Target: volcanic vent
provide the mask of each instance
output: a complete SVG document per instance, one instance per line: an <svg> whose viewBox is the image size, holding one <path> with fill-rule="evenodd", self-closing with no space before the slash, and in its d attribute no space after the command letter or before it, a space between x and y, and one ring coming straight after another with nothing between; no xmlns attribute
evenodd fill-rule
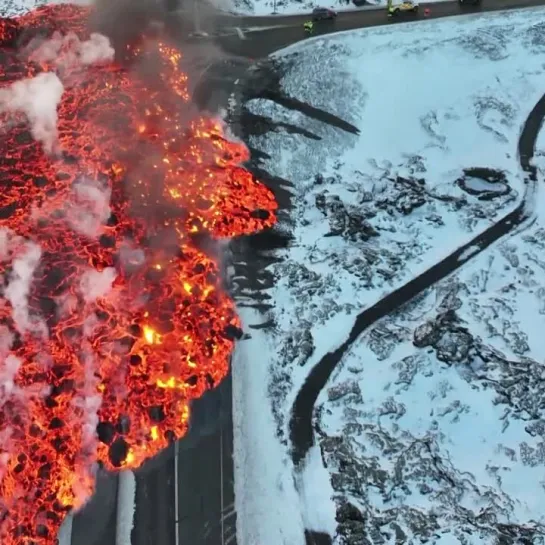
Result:
<svg viewBox="0 0 545 545"><path fill-rule="evenodd" d="M220 288L218 264L195 243L195 236L204 234L217 239L255 232L274 224L276 204L272 193L240 165L249 157L243 144L228 142L216 120L192 115L179 51L158 38L144 37L115 54L105 37L87 31L91 9L64 4L43 7L16 19L0 19L0 183L0 438L0 539L2 544L53 543L65 513L82 505L92 492L97 461L112 469L136 467L187 431L190 401L218 384L228 371L229 357L239 325L233 303Z"/></svg>

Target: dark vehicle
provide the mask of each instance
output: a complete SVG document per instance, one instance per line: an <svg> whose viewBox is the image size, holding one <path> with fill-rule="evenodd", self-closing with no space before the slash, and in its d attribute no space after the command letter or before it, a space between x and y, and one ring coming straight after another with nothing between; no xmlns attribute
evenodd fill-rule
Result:
<svg viewBox="0 0 545 545"><path fill-rule="evenodd" d="M312 21L332 20L336 18L337 14L336 12L332 10L327 8L318 7L313 10L312 15Z"/></svg>
<svg viewBox="0 0 545 545"><path fill-rule="evenodd" d="M459 0L459 3L462 5L472 5L474 6L479 5L481 4L481 0Z"/></svg>

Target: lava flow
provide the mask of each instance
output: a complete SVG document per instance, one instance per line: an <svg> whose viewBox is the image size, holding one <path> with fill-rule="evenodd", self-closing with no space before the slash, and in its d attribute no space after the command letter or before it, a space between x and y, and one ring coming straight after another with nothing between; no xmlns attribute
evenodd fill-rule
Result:
<svg viewBox="0 0 545 545"><path fill-rule="evenodd" d="M16 19L0 19L0 286L0 539L3 545L53 543L66 512L82 506L93 490L97 462L110 469L135 468L188 431L189 402L217 385L228 372L230 354L240 329L233 303L221 289L219 264L196 243L198 235L221 239L255 232L274 225L277 205L271 192L240 165L249 157L244 145L227 141L215 119L192 115L186 77L181 68L182 53L155 36L142 37L114 59L104 38L87 31L91 9L66 4L42 7ZM104 48L103 57L85 50L86 44ZM46 100L56 100L57 107L47 109Z"/></svg>

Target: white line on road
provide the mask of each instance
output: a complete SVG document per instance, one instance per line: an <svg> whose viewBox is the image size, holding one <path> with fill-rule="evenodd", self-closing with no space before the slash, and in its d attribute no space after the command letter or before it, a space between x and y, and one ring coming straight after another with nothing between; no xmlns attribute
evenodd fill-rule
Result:
<svg viewBox="0 0 545 545"><path fill-rule="evenodd" d="M134 521L136 484L135 477L132 471L127 470L120 473L118 479L117 515L116 528L116 545L131 545L131 537Z"/></svg>
<svg viewBox="0 0 545 545"><path fill-rule="evenodd" d="M64 520L59 530L58 537L58 545L71 545L72 537L72 528L73 514L69 513Z"/></svg>
<svg viewBox="0 0 545 545"><path fill-rule="evenodd" d="M235 29L238 35L241 40L246 39L246 37L244 33L240 27L235 27Z"/></svg>
<svg viewBox="0 0 545 545"><path fill-rule="evenodd" d="M179 441L176 441L174 447L175 451L174 460L174 474L175 484L174 482L175 490L175 545L179 545L179 506L178 483L178 467L179 445Z"/></svg>

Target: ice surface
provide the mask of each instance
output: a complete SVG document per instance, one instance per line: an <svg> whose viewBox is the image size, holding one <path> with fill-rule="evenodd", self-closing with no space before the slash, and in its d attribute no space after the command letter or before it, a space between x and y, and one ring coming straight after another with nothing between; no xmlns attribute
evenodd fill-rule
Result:
<svg viewBox="0 0 545 545"><path fill-rule="evenodd" d="M517 156L517 143L524 120L545 90L545 9L535 9L431 21L352 32L311 40L275 55L283 93L329 112L359 127L357 136L274 102L275 96L249 98L248 111L277 128L250 136L249 144L267 154L262 167L294 184L289 226L294 238L292 245L276 254L283 259L270 267L276 283L268 292L275 306L269 313L276 326L266 333L273 351L259 359L259 407L267 393L278 436L289 450L288 422L294 397L314 364L345 340L357 314L505 216L522 198L524 183ZM338 520L336 543L498 543L544 543L545 459L545 372L543 368L545 349L545 202L542 171L530 221L470 261L458 273L434 286L410 304L367 330L339 365L314 409L319 449L312 449L308 475L320 452L330 477ZM500 185L463 173L475 167L504 173L509 192L484 201L475 193ZM310 526L308 511L319 512L330 490L310 506L305 487L299 486L303 521ZM257 419L252 441L270 442L271 430ZM544 168L544 135L540 135L534 164ZM463 258L479 252L471 246ZM248 431L254 427L244 411Z"/></svg>
<svg viewBox="0 0 545 545"><path fill-rule="evenodd" d="M479 192L489 192L487 191L495 192L499 192L503 190L502 184L492 183L485 180L480 179L472 177L468 177L466 180L466 185L474 191Z"/></svg>

